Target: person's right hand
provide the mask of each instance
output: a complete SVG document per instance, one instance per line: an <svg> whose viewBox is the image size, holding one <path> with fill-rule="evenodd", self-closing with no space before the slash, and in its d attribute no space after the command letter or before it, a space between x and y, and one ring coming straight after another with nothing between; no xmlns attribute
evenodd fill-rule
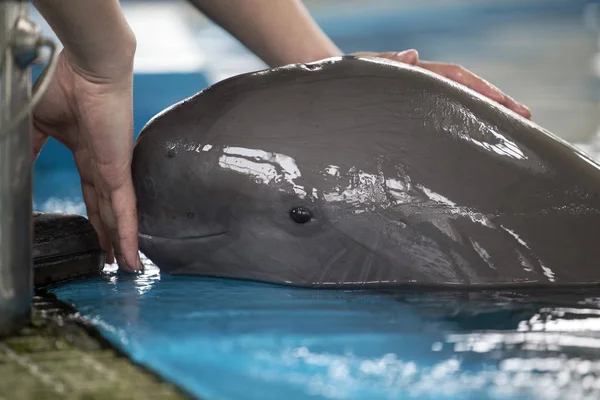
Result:
<svg viewBox="0 0 600 400"><path fill-rule="evenodd" d="M354 53L355 56L372 57L383 58L416 66L430 71L467 87L494 101L528 119L531 119L531 110L524 105L518 102L481 77L459 65L439 62L424 61L419 59L419 55L416 50L411 49L400 52L385 52L381 53L373 52L362 52Z"/></svg>
<svg viewBox="0 0 600 400"><path fill-rule="evenodd" d="M53 137L71 150L81 179L82 191L88 217L98 234L101 245L106 254L108 263L113 263L115 257L122 270L133 272L144 270L138 254L136 202L131 175L131 164L133 144L133 120L132 99L133 55L121 65L111 64L103 71L87 71L73 63L64 50L59 56L58 66L46 92L34 110L33 119L33 160L37 157L47 139Z"/></svg>

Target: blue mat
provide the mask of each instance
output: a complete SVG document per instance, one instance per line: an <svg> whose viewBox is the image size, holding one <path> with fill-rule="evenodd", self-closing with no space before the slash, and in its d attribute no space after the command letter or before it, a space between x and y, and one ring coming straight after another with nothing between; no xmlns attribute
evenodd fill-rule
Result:
<svg viewBox="0 0 600 400"><path fill-rule="evenodd" d="M323 291L289 288L242 281L161 275L150 264L145 275L138 277L109 271L105 277L67 283L50 289L61 299L70 302L99 329L102 334L136 361L159 373L196 397L208 400L233 399L246 400L357 399L481 400L600 399L600 311L597 307L599 293L559 295L555 294L532 298L524 295L493 293L423 293L413 292L377 293L354 291Z"/></svg>

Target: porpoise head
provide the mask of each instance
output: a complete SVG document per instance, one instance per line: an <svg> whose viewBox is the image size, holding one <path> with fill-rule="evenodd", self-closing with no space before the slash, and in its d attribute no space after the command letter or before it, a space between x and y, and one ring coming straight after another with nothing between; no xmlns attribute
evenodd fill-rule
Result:
<svg viewBox="0 0 600 400"><path fill-rule="evenodd" d="M235 278L312 287L359 287L403 284L466 285L547 280L543 266L530 246L502 223L522 220L512 208L506 188L518 181L526 191L528 181L545 176L544 163L531 148L502 133L499 127L508 123L510 133L535 130L525 121L501 111L479 96L415 68L384 62L344 57L306 65L295 65L237 76L221 82L161 112L144 127L135 146L132 170L137 199L141 250L164 272Z"/></svg>
<svg viewBox="0 0 600 400"><path fill-rule="evenodd" d="M399 218L400 213L389 208L394 201L388 197L406 190L410 182L391 181L381 174L369 173L341 160L337 164L323 164L305 159L301 161L289 154L313 150L300 143L287 151L279 146L270 146L261 141L231 139L230 145L181 140L154 141L152 135L145 134L136 145L135 177L138 206L141 250L165 272L230 277L304 286L359 286L397 282L409 282L420 277L415 267L427 260L449 280L453 269L440 267L440 255L431 250L431 243ZM144 166L137 157L144 157Z"/></svg>

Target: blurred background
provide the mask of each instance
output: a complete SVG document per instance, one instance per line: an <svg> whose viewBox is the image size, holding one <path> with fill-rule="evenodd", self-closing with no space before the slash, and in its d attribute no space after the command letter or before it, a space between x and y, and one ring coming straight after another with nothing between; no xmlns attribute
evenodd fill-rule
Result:
<svg viewBox="0 0 600 400"><path fill-rule="evenodd" d="M398 51L413 47L419 51L421 59L457 63L475 72L532 109L534 121L596 157L600 156L599 114L600 100L600 1L581 0L304 0L305 4L326 33L347 53L359 51ZM207 86L230 76L267 67L261 61L227 33L201 15L196 9L184 0L122 1L122 6L138 41L135 65L134 91L135 135L158 112L176 102L194 94ZM52 140L45 147L36 163L34 195L35 207L40 210L83 212L77 174L70 153ZM32 18L43 27L45 35L53 36L49 27L32 7ZM33 72L35 80L42 68L37 66Z"/></svg>

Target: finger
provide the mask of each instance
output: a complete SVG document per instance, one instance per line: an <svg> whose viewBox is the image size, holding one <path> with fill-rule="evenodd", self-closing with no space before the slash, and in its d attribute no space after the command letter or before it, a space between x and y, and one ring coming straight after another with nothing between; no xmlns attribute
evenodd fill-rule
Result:
<svg viewBox="0 0 600 400"><path fill-rule="evenodd" d="M461 66L452 64L424 61L420 61L417 65L430 71L445 77L458 83L468 87L489 98L500 103L505 102L505 95L498 89L489 83Z"/></svg>
<svg viewBox="0 0 600 400"><path fill-rule="evenodd" d="M464 85L493 100L519 114L526 118L531 118L531 113L530 109L502 92L498 88L482 78L460 66L451 64L437 63L419 62L434 72L442 74L448 78Z"/></svg>
<svg viewBox="0 0 600 400"><path fill-rule="evenodd" d="M515 101L501 91L496 87L487 81L459 65L435 62L419 61L417 65L430 71L438 74L465 86L479 93L527 118L531 118L531 112L527 107Z"/></svg>
<svg viewBox="0 0 600 400"><path fill-rule="evenodd" d="M110 264L114 263L114 253L112 243L107 229L102 220L100 213L100 209L96 192L96 188L94 187L93 178L90 173L90 163L86 152L83 156L79 153L75 155L75 162L81 178L81 190L88 218L95 230L102 249L106 254L106 262Z"/></svg>
<svg viewBox="0 0 600 400"><path fill-rule="evenodd" d="M77 150L73 152L75 163L80 175L83 199L86 206L87 215L90 222L96 231L101 247L106 252L106 262L110 264L114 263L114 254L109 234L107 229L101 218L98 199L91 168L91 163L88 150ZM71 143L70 147L75 149L77 144Z"/></svg>
<svg viewBox="0 0 600 400"><path fill-rule="evenodd" d="M82 190L89 220L92 225L96 230L101 247L106 252L106 263L110 264L114 263L114 252L111 240L108 231L101 218L98 205L95 188L91 185L87 184L82 184Z"/></svg>
<svg viewBox="0 0 600 400"><path fill-rule="evenodd" d="M506 101L505 99L504 105L508 108L513 110L524 117L528 119L531 119L532 115L532 113L530 109L526 106L516 101L511 97L507 95L505 95Z"/></svg>
<svg viewBox="0 0 600 400"><path fill-rule="evenodd" d="M419 60L419 55L416 49L410 49L400 52L385 52L378 55L379 58L384 58L412 65L416 65Z"/></svg>
<svg viewBox="0 0 600 400"><path fill-rule="evenodd" d="M135 197L133 185L130 179L126 179L124 183L111 189L108 185L104 184L101 195L100 205L102 218L108 228L115 251L115 256L120 268L130 272L134 272L143 271L143 265L139 257L137 231L137 218Z"/></svg>
<svg viewBox="0 0 600 400"><path fill-rule="evenodd" d="M419 62L419 55L416 49L410 49L400 52L384 52L380 53L374 52L362 52L354 53L355 56L362 57L375 57L387 59L404 63L406 64L415 65Z"/></svg>
<svg viewBox="0 0 600 400"><path fill-rule="evenodd" d="M120 269L130 272L143 271L143 266L139 257L138 248L136 203L132 180L130 174L130 163L129 161L120 168L113 165L105 165L93 164L93 170L95 186L99 201L100 214L104 223L108 230L115 253L115 257Z"/></svg>
<svg viewBox="0 0 600 400"><path fill-rule="evenodd" d="M136 271L143 271L143 265L139 256L139 248L137 232L138 232L138 226L135 193L131 179L128 179L126 183L121 187L113 192L113 206L117 222L117 227L119 244L125 263Z"/></svg>

